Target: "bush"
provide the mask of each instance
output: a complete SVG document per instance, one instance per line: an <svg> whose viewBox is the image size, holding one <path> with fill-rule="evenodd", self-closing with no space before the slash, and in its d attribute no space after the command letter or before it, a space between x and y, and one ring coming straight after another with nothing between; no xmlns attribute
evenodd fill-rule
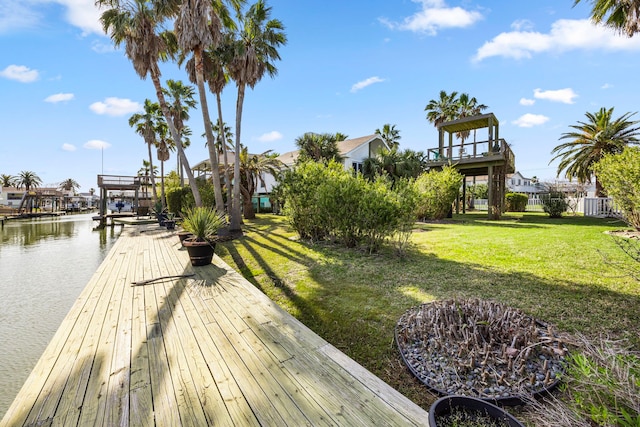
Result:
<svg viewBox="0 0 640 427"><path fill-rule="evenodd" d="M640 148L636 147L627 147L621 154L613 155L605 155L603 159L595 165L594 170L598 179L602 184L608 196L612 198L622 211L622 215L625 221L631 226L640 231Z"/></svg>
<svg viewBox="0 0 640 427"><path fill-rule="evenodd" d="M464 177L451 166L446 166L440 171L430 171L420 176L415 182L416 190L418 195L417 208L417 217L425 219L441 219L446 217L450 210L452 205L458 194Z"/></svg>
<svg viewBox="0 0 640 427"><path fill-rule="evenodd" d="M567 211L569 205L566 200L564 193L557 191L551 191L550 193L544 194L540 197L543 205L543 210L552 218L561 218L563 213Z"/></svg>
<svg viewBox="0 0 640 427"><path fill-rule="evenodd" d="M178 213L176 214L183 212L183 207L186 208L186 206L183 206L184 202L188 194L192 193L189 187L177 187L168 189L166 193L167 205L169 212ZM193 196L190 197L193 198Z"/></svg>
<svg viewBox="0 0 640 427"><path fill-rule="evenodd" d="M197 179L196 184L199 190L203 207L208 207L212 208L215 207L215 197L214 193L213 184L206 180L201 179ZM193 195L189 187L183 187L187 189L184 193L181 209L183 212L185 209L194 208L195 206L195 201Z"/></svg>
<svg viewBox="0 0 640 427"><path fill-rule="evenodd" d="M506 201L506 211L515 212L525 212L528 201L528 195L521 193L507 193L505 197Z"/></svg>

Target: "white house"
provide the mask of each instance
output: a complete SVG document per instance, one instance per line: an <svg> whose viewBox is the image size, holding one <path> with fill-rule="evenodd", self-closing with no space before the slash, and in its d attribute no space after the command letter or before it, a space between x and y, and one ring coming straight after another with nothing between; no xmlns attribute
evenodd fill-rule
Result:
<svg viewBox="0 0 640 427"><path fill-rule="evenodd" d="M547 191L547 186L534 179L525 177L519 172L517 171L507 179L507 186L510 192L521 193L527 194L529 198L538 198L540 193L543 193Z"/></svg>

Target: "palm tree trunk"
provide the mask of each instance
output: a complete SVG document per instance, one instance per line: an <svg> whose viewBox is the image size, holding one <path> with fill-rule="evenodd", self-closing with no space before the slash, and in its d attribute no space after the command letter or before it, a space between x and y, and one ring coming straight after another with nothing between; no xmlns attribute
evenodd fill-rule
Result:
<svg viewBox="0 0 640 427"><path fill-rule="evenodd" d="M147 141L148 149L149 163L151 174L150 178L153 191L152 193L153 201L154 205L157 198L157 190L156 190L154 177L153 170L153 159L151 147L151 141Z"/></svg>
<svg viewBox="0 0 640 427"><path fill-rule="evenodd" d="M256 216L252 201L252 197L249 191L245 188L241 186L241 190L243 195L243 201L244 219L255 219Z"/></svg>
<svg viewBox="0 0 640 427"><path fill-rule="evenodd" d="M194 50L196 78L200 101L209 153L209 157L211 165L212 177L216 209L217 213L224 213L224 204L221 187L218 156L213 134L204 84L203 70L202 51L201 47Z"/></svg>
<svg viewBox="0 0 640 427"><path fill-rule="evenodd" d="M163 209L167 207L166 202L165 190L164 173L164 160L162 160L161 163L161 201Z"/></svg>
<svg viewBox="0 0 640 427"><path fill-rule="evenodd" d="M238 83L238 93L236 107L236 137L235 150L234 173L233 194L230 227L230 231L241 231L241 213L240 176L240 153L241 131L241 126L242 112L245 89L245 83Z"/></svg>
<svg viewBox="0 0 640 427"><path fill-rule="evenodd" d="M217 106L218 112L219 122L220 136L222 141L222 145L224 166L224 173L225 181L227 189L227 201L230 213L231 209L232 195L232 191L230 175L229 171L228 154L226 139L226 135L224 129L224 123L222 114L221 99L221 93L216 93Z"/></svg>
<svg viewBox="0 0 640 427"><path fill-rule="evenodd" d="M181 138L175 127L164 96L160 82L159 75L159 71L156 64L152 69L150 74L155 88L157 97L162 111L171 133L172 137L176 144L177 151L185 170L194 199L196 207L202 207L202 200L194 177L185 154Z"/></svg>

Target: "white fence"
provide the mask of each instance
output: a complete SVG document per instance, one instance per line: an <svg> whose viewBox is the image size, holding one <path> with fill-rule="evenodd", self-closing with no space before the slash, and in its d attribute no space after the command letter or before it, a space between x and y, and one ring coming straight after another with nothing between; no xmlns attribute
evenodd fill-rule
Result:
<svg viewBox="0 0 640 427"><path fill-rule="evenodd" d="M611 198L566 198L569 205L569 211L574 213L578 212L582 213L586 216L613 217L617 217L621 215L621 211ZM543 212L542 200L530 198L526 207L526 211L531 212ZM474 205L476 210L487 210L488 206L488 199L474 199Z"/></svg>

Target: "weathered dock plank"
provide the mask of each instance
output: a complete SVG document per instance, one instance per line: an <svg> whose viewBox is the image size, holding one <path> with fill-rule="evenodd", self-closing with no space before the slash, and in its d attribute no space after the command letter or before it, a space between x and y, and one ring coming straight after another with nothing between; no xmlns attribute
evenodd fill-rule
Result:
<svg viewBox="0 0 640 427"><path fill-rule="evenodd" d="M428 425L427 413L308 329L216 257L209 267L192 267L176 236L154 226L125 226L121 236L74 304L0 424L4 427L46 425L57 426L258 426L383 425L387 426ZM164 276L195 273L194 278L173 278L132 287L132 282Z"/></svg>

